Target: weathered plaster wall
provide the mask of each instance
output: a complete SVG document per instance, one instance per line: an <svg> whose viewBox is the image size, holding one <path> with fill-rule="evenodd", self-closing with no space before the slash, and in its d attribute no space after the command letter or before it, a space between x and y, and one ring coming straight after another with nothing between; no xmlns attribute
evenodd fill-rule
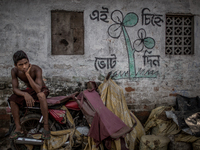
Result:
<svg viewBox="0 0 200 150"><path fill-rule="evenodd" d="M0 105L2 109L6 106L6 100L12 92L11 87L11 78L10 71L13 66L12 56L14 52L20 49L24 50L28 55L31 63L38 65L43 69L44 80L51 91L51 96L58 95L69 94L75 91L84 89L86 81L93 80L99 83L103 81L103 77L111 70L115 75L116 81L124 90L126 99L130 109L136 112L141 111L149 111L159 105L174 105L175 101L175 94L178 93L187 96L195 96L199 95L200 85L200 65L199 61L200 53L199 54L200 45L198 41L200 40L200 0L118 0L33 0L0 0ZM51 55L51 10L84 11L84 27L85 31L84 36L84 55ZM194 55L188 56L165 56L165 13L183 13L195 15L194 22ZM129 56L134 55L135 59L135 68L129 60L127 51L130 47L125 39L125 33L127 33L132 47L134 42L141 39L141 32L154 41L153 48L149 49L145 47L139 52L136 51ZM118 32L114 32L110 27L115 22L111 19L118 16L119 20L131 12L135 15L129 18L133 19L134 27L125 27L126 31ZM142 23L142 9L149 8L144 11L151 14L160 15L161 22L146 24ZM153 55L160 56L156 66L144 65L144 61L143 57L145 50L150 50ZM98 66L99 57L114 61L109 68L106 67L102 69ZM125 72L130 71L135 71L136 75L131 77L128 73L124 76L118 76L120 71ZM152 74L146 75L138 73L140 69L151 70ZM99 20L95 19L94 13L99 13ZM135 45L135 49L139 51L140 46ZM120 34L119 39L112 38Z"/></svg>

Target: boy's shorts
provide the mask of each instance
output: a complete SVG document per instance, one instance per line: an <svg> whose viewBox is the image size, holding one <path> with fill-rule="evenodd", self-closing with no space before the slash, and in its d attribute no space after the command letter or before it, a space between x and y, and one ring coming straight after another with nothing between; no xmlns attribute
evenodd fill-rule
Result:
<svg viewBox="0 0 200 150"><path fill-rule="evenodd" d="M26 102L23 96L15 95L17 94L12 94L8 99L9 102L12 101L19 105L21 107L26 106ZM37 93L31 88L26 88L25 90L21 90L21 91L29 93L33 98L34 100L38 100ZM43 92L46 96L46 98L49 94L49 90L45 85L43 88L42 86L41 92Z"/></svg>

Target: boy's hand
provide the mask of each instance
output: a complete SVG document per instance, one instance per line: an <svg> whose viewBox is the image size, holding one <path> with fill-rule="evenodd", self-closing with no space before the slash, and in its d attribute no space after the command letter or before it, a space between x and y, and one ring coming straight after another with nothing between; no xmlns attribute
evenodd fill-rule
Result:
<svg viewBox="0 0 200 150"><path fill-rule="evenodd" d="M28 69L25 74L27 75L27 73L28 75L32 66L31 63Z"/></svg>
<svg viewBox="0 0 200 150"><path fill-rule="evenodd" d="M26 93L25 92L24 96L26 103L27 107L31 107L34 106L35 101L34 100L30 94Z"/></svg>

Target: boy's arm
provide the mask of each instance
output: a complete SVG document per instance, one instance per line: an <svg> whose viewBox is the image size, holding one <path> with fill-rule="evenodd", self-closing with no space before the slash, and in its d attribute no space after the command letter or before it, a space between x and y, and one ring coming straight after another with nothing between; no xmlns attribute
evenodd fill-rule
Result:
<svg viewBox="0 0 200 150"><path fill-rule="evenodd" d="M29 83L33 89L36 93L40 93L42 88L42 69L38 67L38 69L37 67L35 71L36 77L35 81L33 80L29 73L32 66L31 64L30 66L26 73L25 73L29 82Z"/></svg>
<svg viewBox="0 0 200 150"><path fill-rule="evenodd" d="M25 100L28 107L30 107L34 106L34 101L31 95L26 92L21 91L18 87L19 84L18 81L15 70L13 68L11 71L12 81L12 85L13 91L16 95L23 96Z"/></svg>
<svg viewBox="0 0 200 150"><path fill-rule="evenodd" d="M13 91L16 95L23 96L25 96L23 95L27 92L24 92L20 90L19 91L18 85L19 85L17 77L15 72L13 68L11 71L12 81L12 85Z"/></svg>

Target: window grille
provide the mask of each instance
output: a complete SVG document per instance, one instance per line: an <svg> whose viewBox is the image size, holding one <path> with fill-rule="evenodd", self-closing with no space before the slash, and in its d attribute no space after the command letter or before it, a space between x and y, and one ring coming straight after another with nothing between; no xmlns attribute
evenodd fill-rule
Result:
<svg viewBox="0 0 200 150"><path fill-rule="evenodd" d="M193 30L194 26L193 21L193 16L189 15L166 15L166 45L165 54L170 55L190 55L194 54L194 48L193 40L194 42L193 35Z"/></svg>

